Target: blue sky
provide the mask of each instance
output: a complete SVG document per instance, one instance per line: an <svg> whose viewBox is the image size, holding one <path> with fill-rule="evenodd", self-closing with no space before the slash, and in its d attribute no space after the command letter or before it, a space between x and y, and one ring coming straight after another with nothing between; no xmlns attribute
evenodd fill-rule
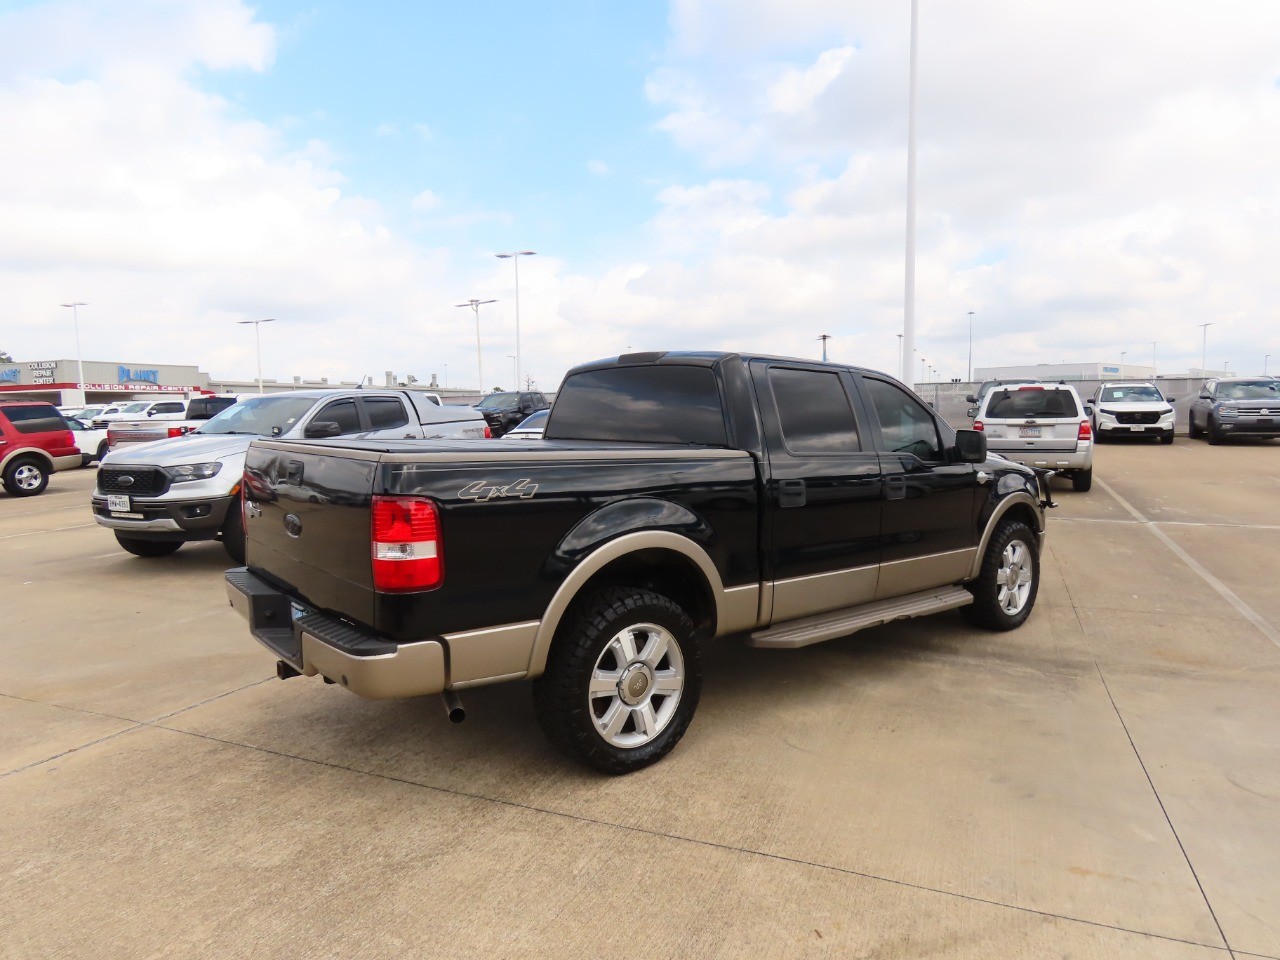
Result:
<svg viewBox="0 0 1280 960"><path fill-rule="evenodd" d="M80 299L83 357L139 365L192 362L216 376L252 377L256 358L244 319L278 317L261 332L266 377L448 376L451 386L512 384L516 349L514 271L495 251L535 249L520 265L521 362L524 375L551 389L570 365L630 349L735 349L815 357L825 332L833 359L896 371L904 296L908 4L866 0L691 0L478 5L249 2L241 0L0 0L0 327L0 346L21 360L71 358L75 347L62 303ZM916 295L917 355L937 378L965 377L972 309L974 366L1151 357L1163 373L1200 365L1202 323L1209 322L1208 367L1255 374L1280 342L1280 183L1273 171L1280 144L1280 4L1258 0L1130 0L973 1L963 5L921 0ZM454 305L472 297L498 301L482 309L479 357L473 316Z"/></svg>

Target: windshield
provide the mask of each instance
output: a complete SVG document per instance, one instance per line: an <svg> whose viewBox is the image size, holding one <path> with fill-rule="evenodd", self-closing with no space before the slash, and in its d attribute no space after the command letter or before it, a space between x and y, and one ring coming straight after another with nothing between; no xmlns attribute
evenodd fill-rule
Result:
<svg viewBox="0 0 1280 960"><path fill-rule="evenodd" d="M1228 383L1219 383L1215 390L1215 397L1219 399L1236 400L1261 399L1273 399L1277 397L1277 381L1269 380L1259 380L1257 381L1239 381Z"/></svg>
<svg viewBox="0 0 1280 960"><path fill-rule="evenodd" d="M498 409L517 405L519 395L514 392L502 392L488 395L477 405L477 409Z"/></svg>
<svg viewBox="0 0 1280 960"><path fill-rule="evenodd" d="M233 405L209 420L194 432L200 434L242 434L267 437L279 436L290 431L317 402L316 397L297 397L285 395L254 397Z"/></svg>
<svg viewBox="0 0 1280 960"><path fill-rule="evenodd" d="M1103 389L1101 400L1112 402L1148 402L1153 401L1160 402L1164 399L1154 386L1144 384L1142 385L1120 386Z"/></svg>

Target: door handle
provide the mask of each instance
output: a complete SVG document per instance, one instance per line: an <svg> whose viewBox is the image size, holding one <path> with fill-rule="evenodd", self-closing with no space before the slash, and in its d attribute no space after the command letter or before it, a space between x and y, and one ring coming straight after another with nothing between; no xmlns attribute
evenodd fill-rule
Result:
<svg viewBox="0 0 1280 960"><path fill-rule="evenodd" d="M796 507L805 506L807 499L805 480L795 479L777 481L777 499L779 507Z"/></svg>
<svg viewBox="0 0 1280 960"><path fill-rule="evenodd" d="M885 487L885 498L888 500L897 500L906 498L906 478L900 475L886 477L884 481Z"/></svg>

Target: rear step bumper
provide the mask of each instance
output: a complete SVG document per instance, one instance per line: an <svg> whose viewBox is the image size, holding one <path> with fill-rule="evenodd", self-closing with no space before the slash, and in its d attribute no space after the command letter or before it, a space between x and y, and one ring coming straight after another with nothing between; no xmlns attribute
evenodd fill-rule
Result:
<svg viewBox="0 0 1280 960"><path fill-rule="evenodd" d="M389 699L440 693L446 688L447 678L444 644L433 640L397 644L361 631L341 621L325 616L291 598L242 567L227 570L225 579L229 603L248 622L251 634L275 656L308 677L320 675L368 699Z"/></svg>

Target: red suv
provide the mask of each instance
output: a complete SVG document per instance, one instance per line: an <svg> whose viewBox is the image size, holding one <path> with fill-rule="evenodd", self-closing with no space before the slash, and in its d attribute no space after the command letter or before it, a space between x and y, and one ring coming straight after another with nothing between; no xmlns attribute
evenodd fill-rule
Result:
<svg viewBox="0 0 1280 960"><path fill-rule="evenodd" d="M6 491L13 496L33 496L45 491L51 472L81 466L82 458L68 424L56 407L49 403L34 401L0 401L0 478Z"/></svg>

